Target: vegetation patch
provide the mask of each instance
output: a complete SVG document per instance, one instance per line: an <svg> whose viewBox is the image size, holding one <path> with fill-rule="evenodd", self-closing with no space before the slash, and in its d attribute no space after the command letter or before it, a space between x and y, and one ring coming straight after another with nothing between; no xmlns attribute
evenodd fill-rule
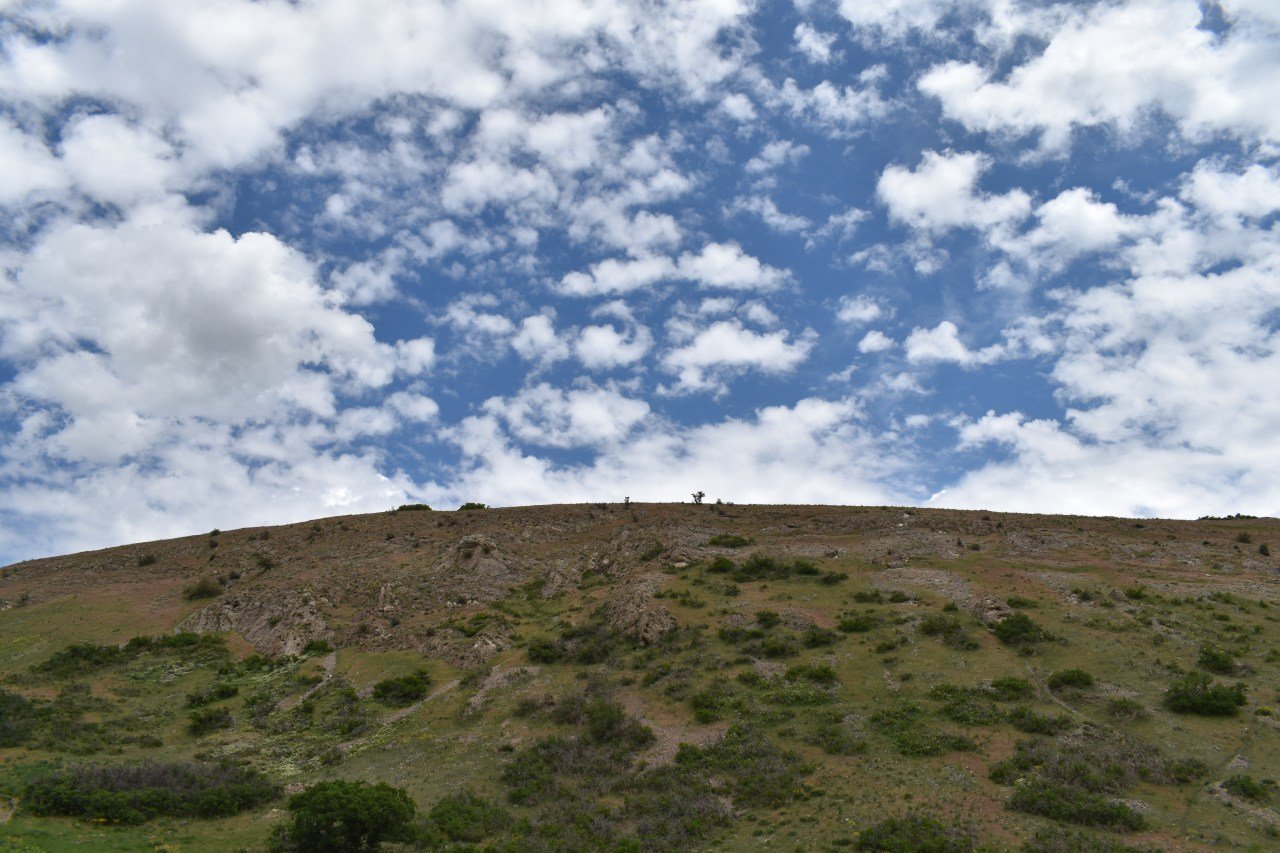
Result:
<svg viewBox="0 0 1280 853"><path fill-rule="evenodd" d="M1205 716L1234 716L1246 701L1244 684L1227 685L1216 682L1204 673L1189 673L1171 685L1164 693L1163 703L1170 711Z"/></svg>
<svg viewBox="0 0 1280 853"><path fill-rule="evenodd" d="M26 788L22 805L33 814L71 816L117 824L138 824L159 816L212 818L229 816L253 808L278 796L278 788L255 771L235 766L192 763L147 763L135 765L80 765L36 778Z"/></svg>

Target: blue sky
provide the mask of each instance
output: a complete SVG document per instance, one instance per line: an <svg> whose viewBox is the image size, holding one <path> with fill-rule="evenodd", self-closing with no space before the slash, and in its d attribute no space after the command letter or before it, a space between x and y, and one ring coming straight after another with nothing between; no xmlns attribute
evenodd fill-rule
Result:
<svg viewBox="0 0 1280 853"><path fill-rule="evenodd" d="M1019 3L1008 0L753 3L742 0L506 2L502 1L0 2L0 550L0 561L204 530L384 509L413 500L437 505L686 499L695 489L734 502L874 503L1118 515L1280 514L1280 274L1280 14L1272 1Z"/></svg>

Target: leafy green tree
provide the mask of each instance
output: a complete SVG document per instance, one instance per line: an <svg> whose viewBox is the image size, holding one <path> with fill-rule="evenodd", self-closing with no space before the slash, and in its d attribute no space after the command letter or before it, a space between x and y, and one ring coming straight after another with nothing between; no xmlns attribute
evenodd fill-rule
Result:
<svg viewBox="0 0 1280 853"><path fill-rule="evenodd" d="M292 797L287 805L293 816L282 832L281 848L315 853L359 853L379 850L383 842L412 841L412 823L417 807L404 790L383 783L373 784L335 780L318 783Z"/></svg>

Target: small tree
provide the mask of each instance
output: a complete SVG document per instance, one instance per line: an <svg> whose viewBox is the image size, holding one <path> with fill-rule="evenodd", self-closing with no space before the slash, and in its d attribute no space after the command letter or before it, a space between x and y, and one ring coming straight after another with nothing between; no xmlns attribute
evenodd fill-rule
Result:
<svg viewBox="0 0 1280 853"><path fill-rule="evenodd" d="M705 492L700 490L692 493L693 502L696 504L701 504L705 496Z"/></svg>
<svg viewBox="0 0 1280 853"><path fill-rule="evenodd" d="M309 853L360 853L379 850L383 842L412 840L412 821L417 807L404 790L383 783L373 784L335 780L318 783L292 797L287 805L293 819L280 830L278 849L305 851Z"/></svg>

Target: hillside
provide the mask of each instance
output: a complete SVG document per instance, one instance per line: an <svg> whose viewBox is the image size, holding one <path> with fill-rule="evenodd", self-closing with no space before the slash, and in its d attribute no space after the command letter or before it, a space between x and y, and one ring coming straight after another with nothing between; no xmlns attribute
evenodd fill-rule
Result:
<svg viewBox="0 0 1280 853"><path fill-rule="evenodd" d="M226 817L167 816L132 825L33 814L28 783L85 763L225 761L256 769L285 796L323 779L368 780L405 788L418 807L421 848L477 843L479 849L920 849L931 832L939 850L1274 849L1280 832L1280 722L1274 714L1280 673L1280 520L1165 521L865 507L598 504L453 511L418 509L219 532L14 564L0 572L0 849L261 850L288 815L287 796L262 798ZM445 800L465 789L483 800Z"/></svg>

